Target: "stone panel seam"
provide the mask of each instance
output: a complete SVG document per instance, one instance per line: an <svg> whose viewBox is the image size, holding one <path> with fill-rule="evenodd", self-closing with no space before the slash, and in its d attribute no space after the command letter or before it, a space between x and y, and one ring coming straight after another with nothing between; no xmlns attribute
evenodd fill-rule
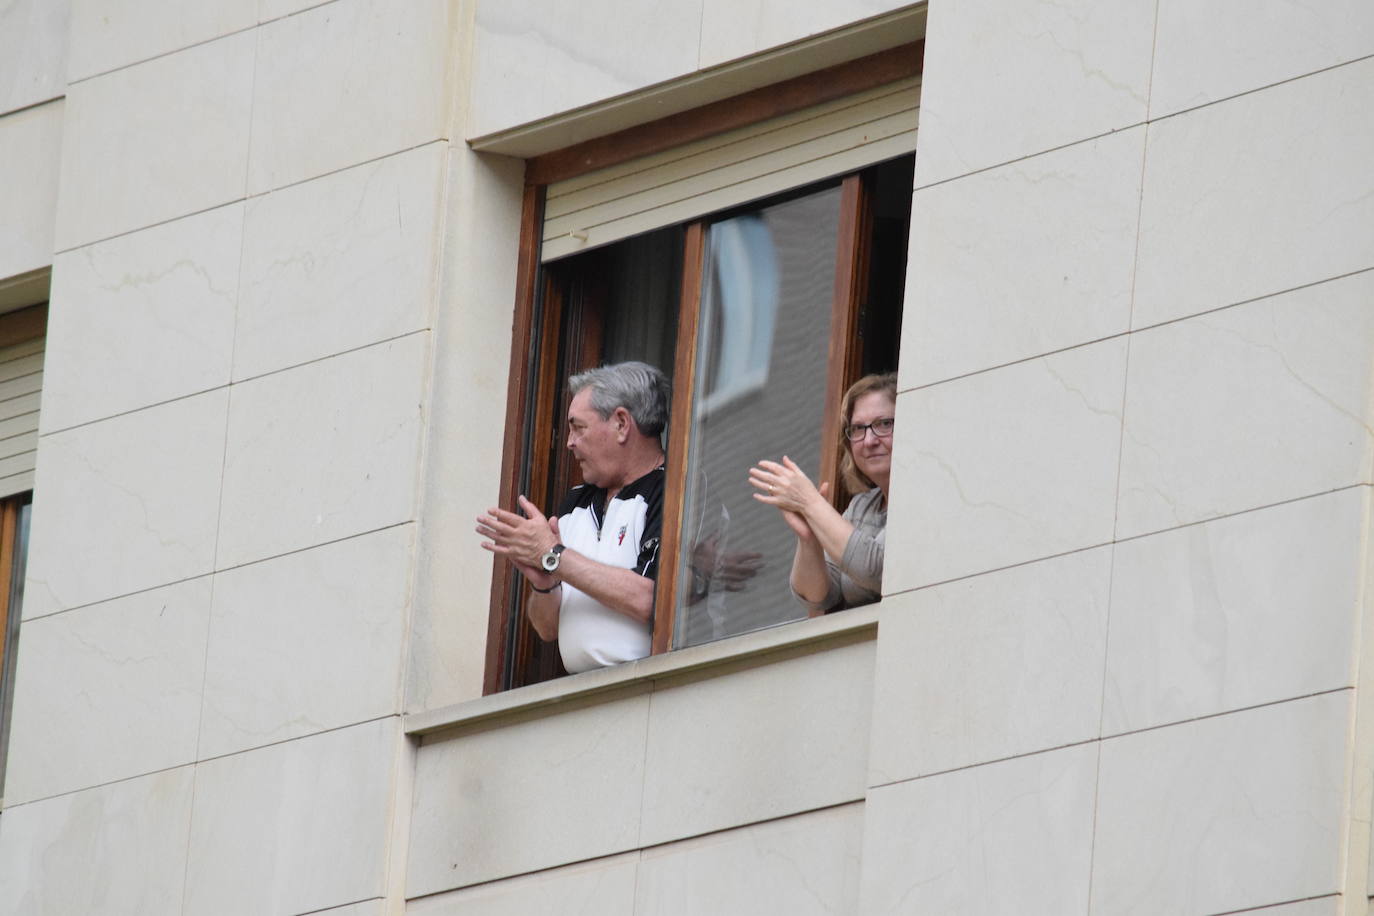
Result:
<svg viewBox="0 0 1374 916"><path fill-rule="evenodd" d="M1127 543L1144 538L1228 519L1363 487L1370 487L1372 483L1361 481L1330 489L1298 496L1261 505L1248 507L1237 511L1181 524L1170 528L1159 529L1109 541L1087 545L1063 552L1030 559L1016 563L958 576L897 591L883 593L885 598L895 597L982 576L1019 568L1109 546Z"/></svg>
<svg viewBox="0 0 1374 916"><path fill-rule="evenodd" d="M966 379L1102 343L1122 337L1141 333L1211 315L1337 281L1359 276L1374 271L1373 264L1343 273L1310 281L1234 302L1228 303L1185 315L1060 348L1022 357L1018 359L901 389L899 395L928 389L948 383Z"/></svg>
<svg viewBox="0 0 1374 916"><path fill-rule="evenodd" d="M1374 59L1374 53L1295 76L1164 115L1135 122L1075 140L944 178L915 187L914 191L921 191L1045 155L1091 142L1145 125L1159 123L1184 115L1313 76L1341 68L1356 65Z"/></svg>
<svg viewBox="0 0 1374 916"><path fill-rule="evenodd" d="M1342 686L1312 693L1269 701L1248 706L1229 709L1198 716L1082 740L926 773L917 776L876 783L867 787L868 792L878 789L946 775L1001 763L1034 757L1091 744L1101 744L1105 742L1141 734L1282 705L1347 692L1353 693L1354 687Z"/></svg>
<svg viewBox="0 0 1374 916"><path fill-rule="evenodd" d="M310 739L327 734L391 719L403 718L399 713L390 713L287 738L281 739L267 743L181 763L115 779L83 786L65 791L12 803L5 803L4 811L91 791L101 789L190 767L198 767L203 764L283 745L295 741Z"/></svg>
<svg viewBox="0 0 1374 916"><path fill-rule="evenodd" d="M306 551L337 544L354 539L373 535L406 525L414 524L414 520L406 520L377 528L290 550L270 556L251 560L205 573L154 585L128 592L110 596L48 613L35 615L25 619L24 623L50 618L93 607L110 602L190 582L223 573L283 558Z"/></svg>
<svg viewBox="0 0 1374 916"><path fill-rule="evenodd" d="M54 257L130 235L144 230L163 226L176 221L204 214L223 207L244 203L270 194L355 168L361 167L437 144L450 145L446 138L437 138L396 150L293 181L208 206L198 210L191 211L90 240L53 252ZM251 139L251 126L250 122L250 143Z"/></svg>
<svg viewBox="0 0 1374 916"><path fill-rule="evenodd" d="M1293 899L1236 910L1232 910L1209 914L1207 916L1233 916L1233 914L1252 913L1261 913L1268 910L1300 903L1323 900L1338 900L1343 896L1340 894L1326 894Z"/></svg>
<svg viewBox="0 0 1374 916"><path fill-rule="evenodd" d="M304 367L340 356L348 355L377 346L396 342L415 335L429 333L431 328L425 327L327 354L297 363L231 381L228 385L219 385L133 408L41 433L41 438L59 434L171 404L184 400L222 390L232 391L233 387Z"/></svg>

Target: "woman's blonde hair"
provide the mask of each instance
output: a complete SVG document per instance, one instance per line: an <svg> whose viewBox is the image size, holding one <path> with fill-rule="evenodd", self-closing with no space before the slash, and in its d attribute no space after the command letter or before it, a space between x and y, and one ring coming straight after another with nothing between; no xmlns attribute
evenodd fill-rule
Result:
<svg viewBox="0 0 1374 916"><path fill-rule="evenodd" d="M895 403L897 388L897 377L895 372L865 375L850 386L843 398L841 408L840 444L841 448L840 475L846 489L851 496L873 488L877 484L858 470L853 458L851 444L843 432L851 421L854 404L858 398L870 393L886 393Z"/></svg>

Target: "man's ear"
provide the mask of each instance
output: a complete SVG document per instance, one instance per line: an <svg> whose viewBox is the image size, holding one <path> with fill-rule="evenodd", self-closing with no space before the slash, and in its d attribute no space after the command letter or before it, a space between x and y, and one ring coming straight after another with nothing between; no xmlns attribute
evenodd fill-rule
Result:
<svg viewBox="0 0 1374 916"><path fill-rule="evenodd" d="M616 408L612 415L611 419L615 427L618 442L622 444L628 441L629 437L635 426L634 421L627 409L622 406Z"/></svg>

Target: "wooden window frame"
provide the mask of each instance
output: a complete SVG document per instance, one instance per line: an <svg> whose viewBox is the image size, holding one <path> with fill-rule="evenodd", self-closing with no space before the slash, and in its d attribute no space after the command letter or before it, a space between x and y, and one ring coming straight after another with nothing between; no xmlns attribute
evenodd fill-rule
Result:
<svg viewBox="0 0 1374 916"><path fill-rule="evenodd" d="M14 577L16 573L15 560L18 548L19 520L24 507L32 501L32 490L0 498L0 798L3 794L8 738L12 716L12 692L6 688L13 685L16 643L10 646L8 635L11 625L18 620L12 616L20 613L20 608L14 606Z"/></svg>
<svg viewBox="0 0 1374 916"><path fill-rule="evenodd" d="M554 461L546 437L561 430L555 394L560 388L558 350L564 316L558 288L541 272L540 247L547 185L635 158L921 74L924 42L918 41L531 159L527 163L521 215L515 305L499 500L508 507L536 481L547 480ZM696 358L706 221L696 219L686 224L674 372L674 393L666 460L670 470L665 489L659 578L656 583L652 654L670 651L675 621L687 459ZM840 456L838 437L840 395L858 375L859 307L864 297L872 227L863 174L843 178L824 413L821 428L822 455L819 479L835 480ZM523 614L522 580L509 563L494 557L483 688L484 695L516 687L536 649L537 636Z"/></svg>

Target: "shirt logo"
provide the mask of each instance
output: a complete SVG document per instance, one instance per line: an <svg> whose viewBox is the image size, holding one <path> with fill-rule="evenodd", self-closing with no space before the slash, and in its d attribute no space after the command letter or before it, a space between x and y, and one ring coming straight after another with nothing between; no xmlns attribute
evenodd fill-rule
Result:
<svg viewBox="0 0 1374 916"><path fill-rule="evenodd" d="M627 531L628 525L622 525L619 530L619 534L617 544L619 545L623 544L623 541Z"/></svg>

